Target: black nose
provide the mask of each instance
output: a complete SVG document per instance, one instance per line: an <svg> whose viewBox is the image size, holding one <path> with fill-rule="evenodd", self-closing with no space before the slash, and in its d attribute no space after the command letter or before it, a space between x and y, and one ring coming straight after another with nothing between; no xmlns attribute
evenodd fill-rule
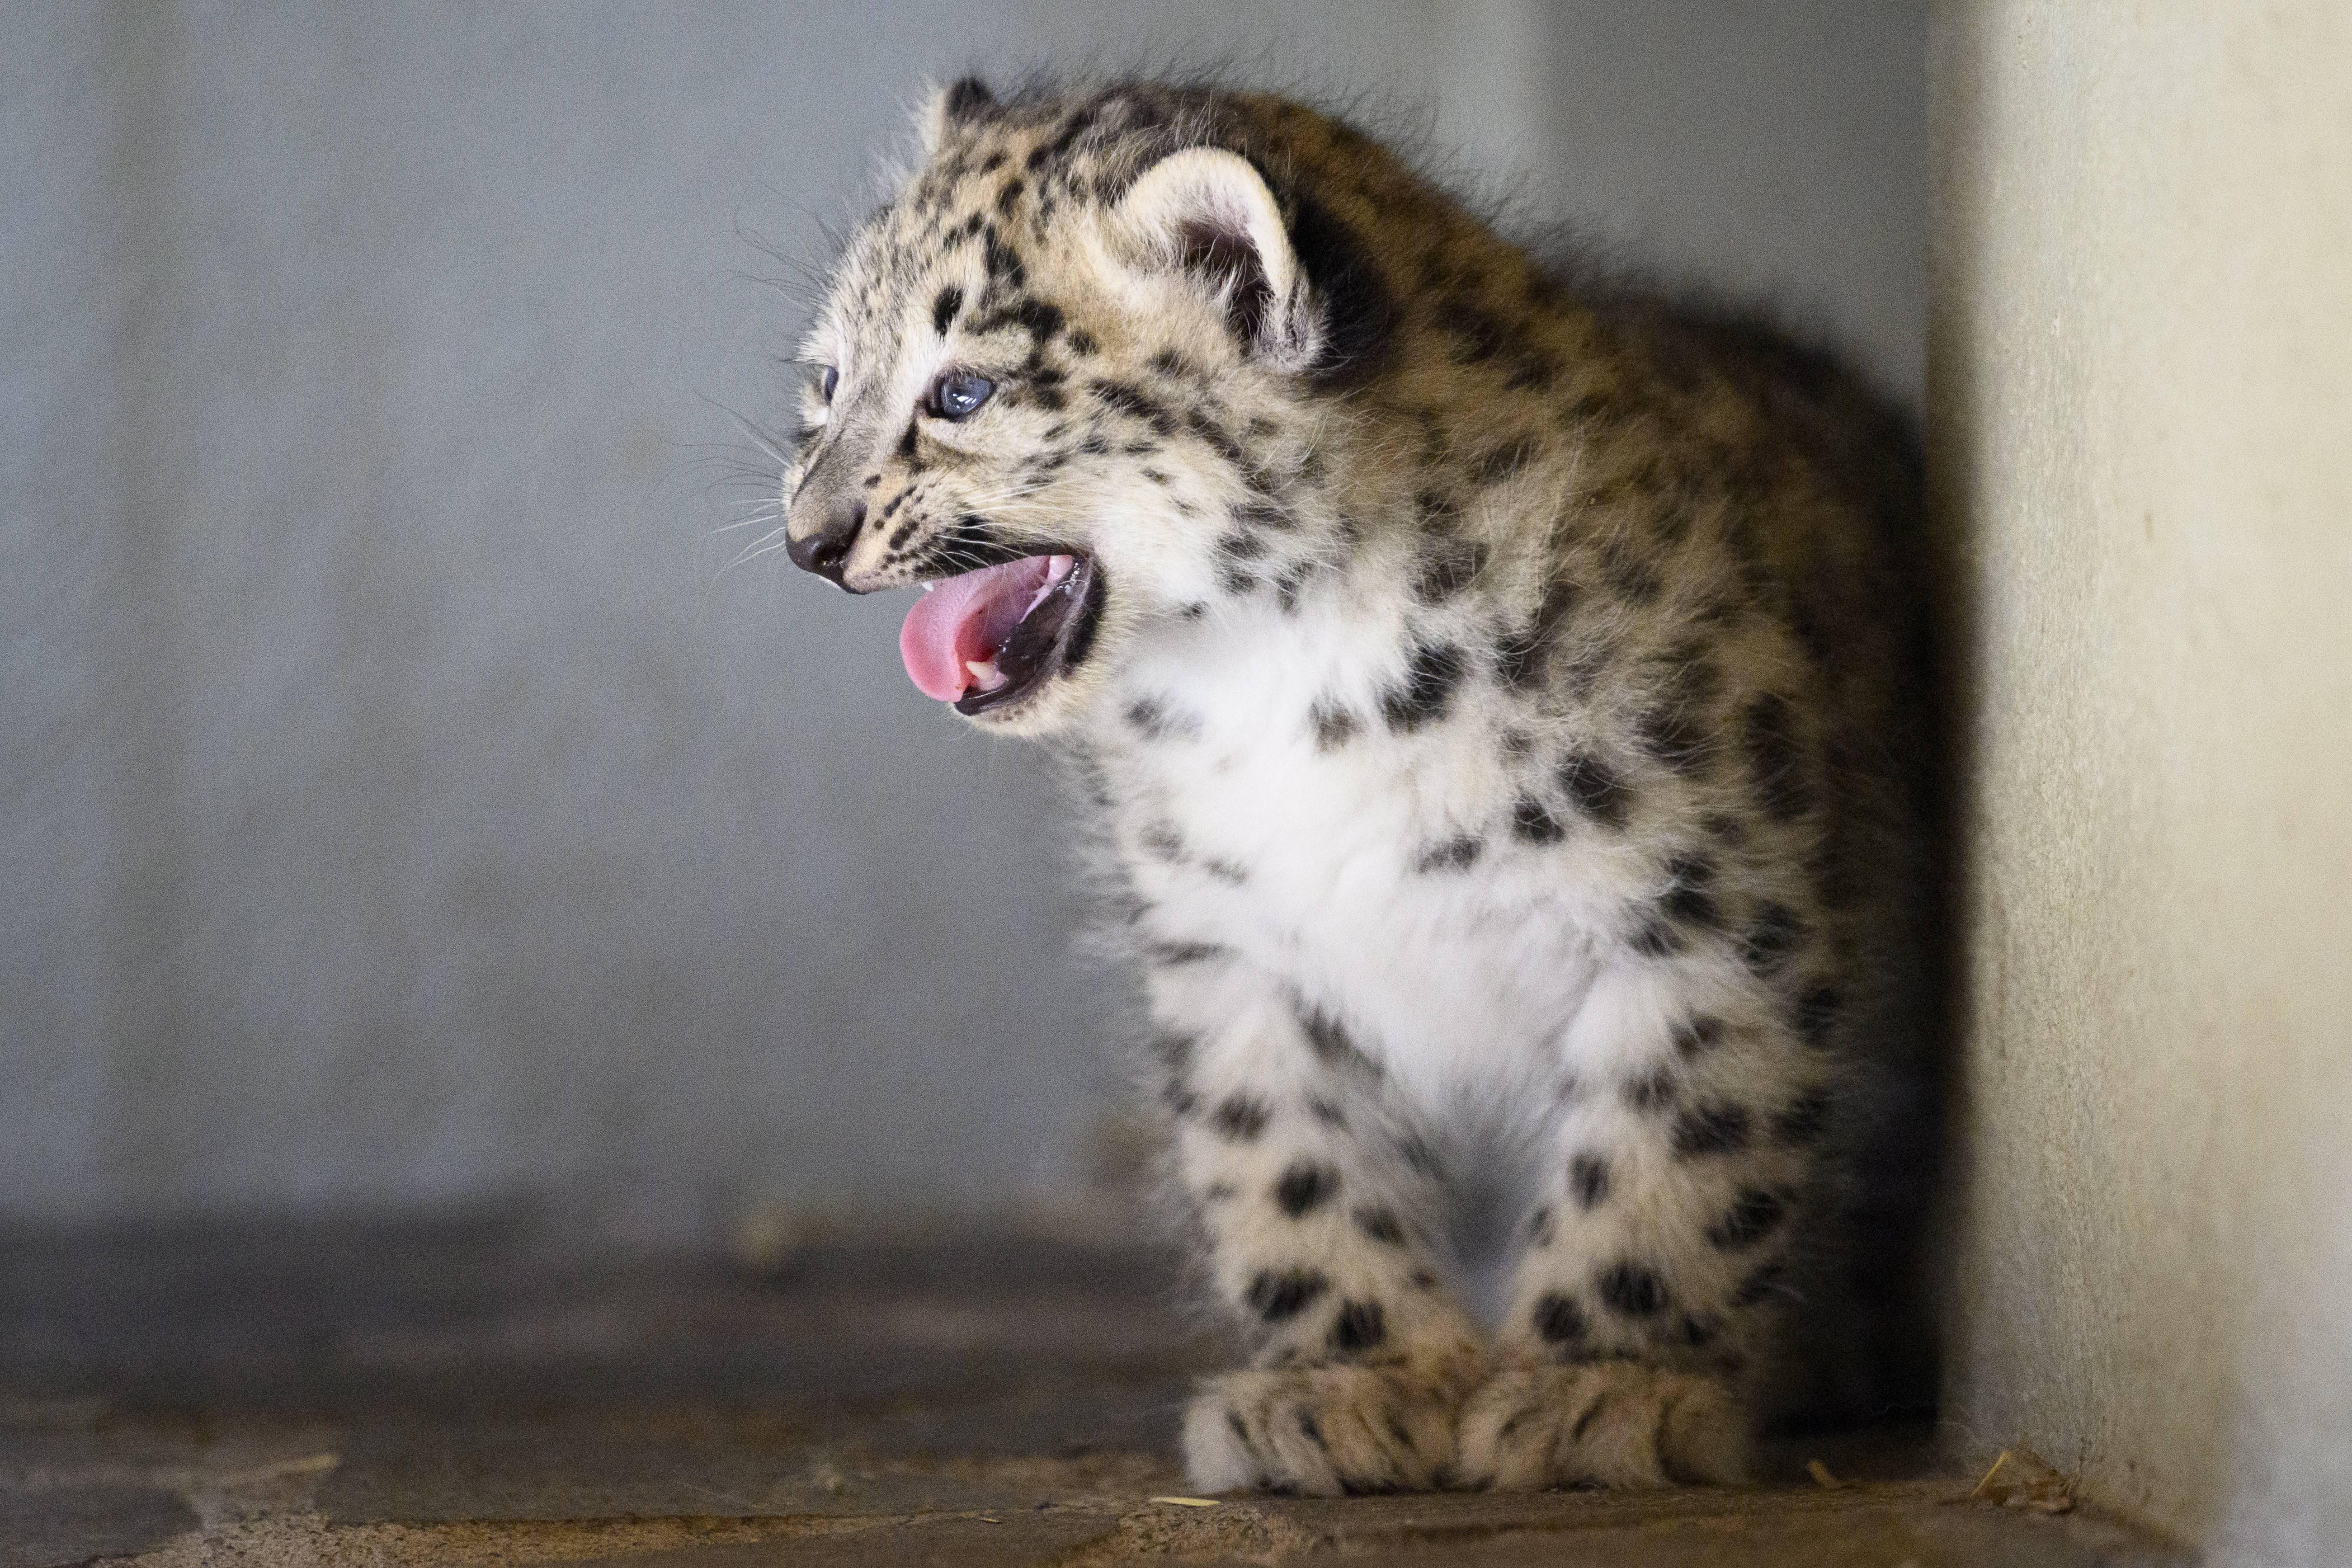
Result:
<svg viewBox="0 0 2352 1568"><path fill-rule="evenodd" d="M842 584L845 563L866 516L866 506L862 500L835 510L818 531L803 539L793 541L787 546L788 556L797 566Z"/></svg>

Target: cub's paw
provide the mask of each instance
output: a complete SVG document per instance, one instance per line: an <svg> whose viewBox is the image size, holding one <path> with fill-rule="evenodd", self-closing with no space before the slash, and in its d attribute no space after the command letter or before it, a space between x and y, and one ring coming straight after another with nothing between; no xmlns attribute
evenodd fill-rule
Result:
<svg viewBox="0 0 2352 1568"><path fill-rule="evenodd" d="M1462 1413L1460 1430L1461 1484L1508 1491L1567 1486L1655 1487L1676 1483L1723 1483L1746 1479L1749 1424L1728 1387L1718 1378L1646 1368L1632 1362L1601 1362L1570 1365L1513 1366L1500 1371L1474 1394Z"/></svg>
<svg viewBox="0 0 2352 1568"><path fill-rule="evenodd" d="M1329 1364L1228 1373L1205 1381L1187 1409L1182 1436L1189 1484L1207 1493L1255 1489L1324 1496L1440 1488L1447 1483L1455 1451L1454 1418L1460 1386L1444 1375L1399 1365Z"/></svg>

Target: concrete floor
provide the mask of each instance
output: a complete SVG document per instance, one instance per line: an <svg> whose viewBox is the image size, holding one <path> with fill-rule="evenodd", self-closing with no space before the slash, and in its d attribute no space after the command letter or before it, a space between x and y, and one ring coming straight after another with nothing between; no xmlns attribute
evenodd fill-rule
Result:
<svg viewBox="0 0 2352 1568"><path fill-rule="evenodd" d="M622 1248L525 1214L447 1222L194 1229L71 1236L0 1232L0 1568L127 1560L143 1565L623 1563L690 1568L793 1564L1282 1563L1324 1558L1365 1564L1804 1564L1811 1568L2174 1564L2187 1559L2083 1507L2054 1515L1969 1501L1971 1477L1938 1470L1919 1432L1865 1433L1780 1444L1769 1485L1656 1494L1441 1495L1328 1501L1248 1497L1187 1504L1171 1449L1174 1411L1192 1375L1218 1363L1222 1348L1169 1310L1168 1260L1144 1248L1036 1233L807 1244L770 1270ZM1842 1484L1825 1487L1805 1471L1814 1458Z"/></svg>

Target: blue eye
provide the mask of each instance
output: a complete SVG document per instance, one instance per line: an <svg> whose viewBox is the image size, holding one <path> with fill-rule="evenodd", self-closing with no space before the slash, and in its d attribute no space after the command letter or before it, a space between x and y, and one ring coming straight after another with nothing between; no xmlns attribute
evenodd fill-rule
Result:
<svg viewBox="0 0 2352 1568"><path fill-rule="evenodd" d="M994 389L993 383L984 377L969 372L950 371L941 374L934 383L927 400L927 411L936 417L950 421L960 421L969 417L988 401Z"/></svg>
<svg viewBox="0 0 2352 1568"><path fill-rule="evenodd" d="M838 384L839 374L836 367L828 366L824 369L821 384L821 395L825 402L829 403L833 400Z"/></svg>

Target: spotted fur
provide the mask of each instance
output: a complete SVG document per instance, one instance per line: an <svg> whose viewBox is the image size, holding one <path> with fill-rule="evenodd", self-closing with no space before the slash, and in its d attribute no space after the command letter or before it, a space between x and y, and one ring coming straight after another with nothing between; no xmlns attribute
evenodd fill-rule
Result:
<svg viewBox="0 0 2352 1568"><path fill-rule="evenodd" d="M794 540L845 530L840 580L870 592L1036 552L1081 552L1101 571L1092 640L1034 694L977 722L1052 739L1087 782L1115 939L1133 955L1160 1030L1154 1085L1215 1289L1260 1345L1252 1367L1204 1384L1183 1426L1195 1485L1336 1491L1439 1485L1645 1484L1738 1477L1752 1423L1805 1399L1884 1400L1855 1278L1890 1268L1874 1237L1912 1202L1899 1161L1930 1026L1925 973L1916 464L1901 426L1826 361L1748 327L1537 264L1374 142L1333 119L1271 97L1146 85L1001 98L966 81L927 110L921 159L850 241L806 353L820 374L787 487ZM1517 1208L1499 1316L1475 1311L1458 1244L1470 1193ZM996 396L969 421L930 417L924 390L948 367L991 377Z"/></svg>

